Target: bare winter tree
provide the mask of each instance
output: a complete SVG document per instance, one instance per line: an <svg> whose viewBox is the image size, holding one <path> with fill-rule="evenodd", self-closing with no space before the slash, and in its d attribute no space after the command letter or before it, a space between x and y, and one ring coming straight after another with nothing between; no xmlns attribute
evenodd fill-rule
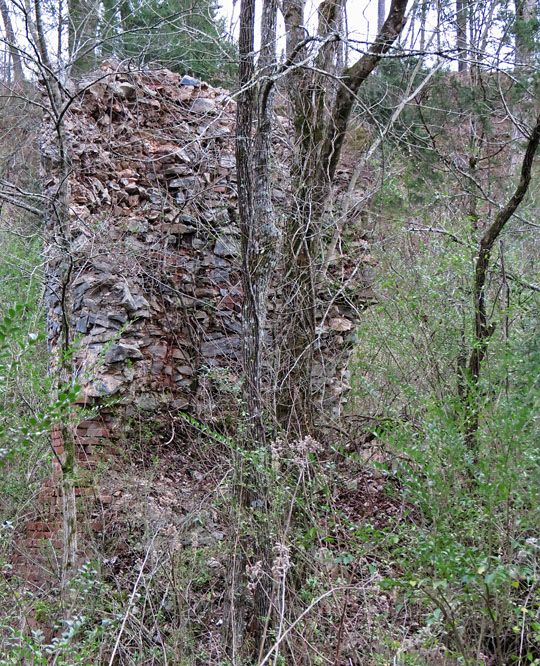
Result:
<svg viewBox="0 0 540 666"><path fill-rule="evenodd" d="M256 67L254 62L255 0L242 0L240 14L240 88L237 113L236 148L240 222L242 235L244 364L245 376L244 392L247 411L249 448L258 452L257 462L264 464L266 452L266 418L278 419L285 428L299 435L311 433L314 421L312 386L313 348L316 340L315 319L317 292L315 269L321 241L321 232L350 116L360 87L390 48L405 24L406 0L393 0L387 19L374 42L352 67L344 67L340 60L344 4L342 0L326 0L319 6L319 24L316 36L308 37L304 20L305 0L286 0L283 7L287 36L286 61L278 70L275 57L276 16L277 8L274 0L264 1L261 24L261 51ZM280 378L281 388L277 414L269 414L269 401L263 397L262 367L269 359L264 356L264 340L269 288L277 258L277 229L271 196L270 149L275 81L286 76L288 95L293 109L294 149L291 184L294 200L285 229L285 276L280 290L285 305L280 326L287 331L281 357ZM264 582L270 580L270 550L261 529L261 521L256 519L256 528L241 545L241 553L251 552L261 569L252 604L251 653L260 656L265 647L272 614L271 586ZM235 662L246 636L245 557L236 557L230 578L229 644ZM246 511L267 515L267 494L253 474L248 472L240 485L240 500Z"/></svg>
<svg viewBox="0 0 540 666"><path fill-rule="evenodd" d="M345 4L340 0L327 0L320 5L318 30L313 42L317 45L316 52L310 51L310 42L305 39L306 30L303 22L304 0L285 0L284 15L287 32L287 57L292 66L288 76L288 93L293 111L295 142L292 170L292 187L294 202L285 233L286 273L283 292L286 305L287 334L282 354L279 383L280 389L278 416L281 424L298 432L313 432L314 408L312 374L316 337L316 319L318 283L317 262L326 249L320 245L331 193L351 113L360 88L395 41L405 25L406 0L393 0L388 16L375 40L363 55L352 66L339 68L338 48L343 36L338 32ZM305 67L311 61L314 67Z"/></svg>
<svg viewBox="0 0 540 666"><path fill-rule="evenodd" d="M96 61L96 55L94 51L100 17L100 0L67 0L68 56L73 68L77 70L88 70Z"/></svg>
<svg viewBox="0 0 540 666"><path fill-rule="evenodd" d="M471 450L476 451L477 445L477 434L479 426L478 387L483 362L487 352L489 341L495 329L494 325L489 318L486 291L486 286L493 249L505 227L523 201L530 187L533 162L540 140L540 115L528 137L527 146L523 157L518 185L506 204L500 209L494 220L487 228L480 239L475 267L473 295L474 315L474 330L473 347L468 364L467 389L464 399L468 415L465 435L467 444Z"/></svg>
<svg viewBox="0 0 540 666"><path fill-rule="evenodd" d="M0 12L2 16L2 20L4 25L5 37L5 42L9 51L13 72L13 81L20 81L24 79L24 73L22 63L22 59L17 46L13 25L9 8L7 4L6 0L0 0Z"/></svg>
<svg viewBox="0 0 540 666"><path fill-rule="evenodd" d="M58 184L49 198L46 215L52 241L51 245L57 249L50 266L54 273L54 286L62 311L59 343L58 394L69 393L73 382L73 372L71 364L71 350L74 339L71 317L71 299L69 287L73 265L69 221L69 197L68 180L70 169L70 150L65 128L65 115L72 101L63 84L63 72L53 65L45 37L41 2L35 0L31 13L25 16L35 40L33 64L41 78L48 102L46 106L54 133L54 158ZM63 529L64 541L62 576L64 585L76 571L78 560L77 508L75 494L76 472L75 440L72 425L67 418L61 424L61 429L64 453L60 461L62 470Z"/></svg>
<svg viewBox="0 0 540 666"><path fill-rule="evenodd" d="M49 251L47 257L48 284L55 294L56 302L61 308L60 332L56 352L58 366L54 368L59 405L71 392L74 378L70 359L74 340L71 318L70 283L72 268L71 242L69 224L69 196L68 179L70 171L70 148L65 126L66 114L73 100L65 86L65 71L59 60L52 57L44 13L50 9L39 0L24 0L24 2L13 2L10 9L3 1L0 6L6 31L6 40L13 58L15 84L23 77L24 69L28 70L30 78L39 80L45 101L40 101L38 95L27 92L26 101L38 107L48 118L51 131L47 160L55 175L55 185L51 186L46 194L26 192L13 183L3 180L0 192L0 199L35 215L44 216ZM58 460L62 470L63 531L64 535L62 577L64 585L78 568L77 508L75 494L76 472L75 441L70 417L67 413L60 424L63 442L63 451ZM15 21L25 27L25 37L17 45L12 25ZM16 99L21 96L20 88L4 88Z"/></svg>
<svg viewBox="0 0 540 666"><path fill-rule="evenodd" d="M262 380L264 358L263 345L267 315L269 287L277 257L277 241L278 235L271 196L270 164L271 120L273 112L274 82L272 78L276 67L276 35L277 5L275 0L265 0L262 15L262 44L257 67L262 74L258 82L254 81L255 4L253 0L243 0L240 12L239 59L239 83L241 87L238 99L236 131L236 149L238 192L238 208L242 241L243 309L243 363L245 371L245 399L248 415L246 446L264 456L266 445L265 407ZM249 637L252 646L251 651L260 652L265 646L266 620L270 606L269 577L269 562L270 548L264 522L267 513L264 475L257 475L254 464L245 469L240 459L237 463L238 480L236 485L240 507L251 514L252 531L233 558L229 575L229 616L226 631L230 651L234 662L245 649L247 599L242 591L247 560L245 553L251 551L262 567L261 575L256 583Z"/></svg>
<svg viewBox="0 0 540 666"><path fill-rule="evenodd" d="M458 67L459 71L466 71L467 69L466 55L467 47L467 4L466 0L456 0L456 42L458 58Z"/></svg>
<svg viewBox="0 0 540 666"><path fill-rule="evenodd" d="M386 5L385 0L378 0L377 9L378 9L377 24L377 28L378 32L380 32L384 23L386 16Z"/></svg>

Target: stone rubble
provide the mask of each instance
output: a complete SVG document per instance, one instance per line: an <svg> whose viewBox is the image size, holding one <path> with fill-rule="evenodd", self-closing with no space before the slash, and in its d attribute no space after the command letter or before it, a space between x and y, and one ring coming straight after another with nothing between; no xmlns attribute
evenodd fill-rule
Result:
<svg viewBox="0 0 540 666"><path fill-rule="evenodd" d="M190 409L205 419L213 410L206 380L214 368L228 369L233 380L239 376L242 297L234 145L235 103L227 91L165 70L146 72L117 71L114 63L104 63L101 73L79 82L79 93L64 120L72 154L70 222L71 251L74 262L72 326L78 337L76 364L86 397L96 399L119 393L148 403L145 393L152 393L155 404L166 401L169 407ZM329 267L329 293L321 294L315 376L323 408L338 414L347 389L347 357L341 352L354 344L354 321L367 301L357 294L365 279L355 257L342 257ZM57 347L62 309L55 274L60 260L52 257L49 263L51 274L46 295L49 312L50 349ZM45 126L42 144L44 180L49 194L58 186L55 174L55 137L51 126ZM277 137L274 150L275 196L285 198L288 171L284 137ZM367 257L368 243L357 239L355 253ZM271 310L280 311L278 290L272 294ZM278 132L287 133L287 124L282 118Z"/></svg>
<svg viewBox="0 0 540 666"><path fill-rule="evenodd" d="M79 82L79 94L65 120L72 155L70 223L72 253L74 264L72 326L78 337L75 363L87 398L100 398L118 393L132 396L147 405L146 393L154 393L156 406L164 399L183 409L196 404L200 370L220 366L238 370L241 293L238 265L240 242L236 225L236 189L234 149L235 103L226 91L166 70L154 72L116 72L112 63L105 63L99 76ZM61 308L53 258L49 265L51 274L46 295L49 313L49 344L53 351L59 342ZM43 139L43 169L49 194L56 188L54 137L51 127L46 127Z"/></svg>
<svg viewBox="0 0 540 666"><path fill-rule="evenodd" d="M78 82L77 94L64 120L71 154L69 224L71 267L67 301L59 280L66 262L58 250L58 229L52 218L47 221L49 240L44 250L48 273L45 289L49 351L58 360L64 304L75 340L73 362L77 381L83 386L81 405L105 404L99 411L75 426L78 465L85 480L77 489L78 497L86 499L86 523L98 531L109 512L123 511L121 504L106 484L94 482L92 472L98 461L120 453L128 418L150 419L163 414L170 422L181 421L178 411L193 413L200 423L213 425L239 410L242 296L234 146L235 103L227 91L167 70L138 72L120 71L115 63L105 62L100 72ZM364 240L357 256L334 261L328 270L329 284L335 285L323 297L318 325L319 335L314 376L323 408L338 414L348 385L346 349L354 346L356 314L373 296L361 286L366 282L358 266L369 247ZM60 467L63 445L58 427L52 434L56 456L52 478L43 486L41 508L26 529L26 546L31 562L39 562L44 540L60 549L61 510ZM43 122L41 142L43 192L53 196L59 185L56 139L52 122ZM282 120L274 151L274 199L287 207L286 123ZM282 307L278 288L271 295L268 343L272 344L273 313ZM43 578L42 563L28 568L29 578L38 584Z"/></svg>

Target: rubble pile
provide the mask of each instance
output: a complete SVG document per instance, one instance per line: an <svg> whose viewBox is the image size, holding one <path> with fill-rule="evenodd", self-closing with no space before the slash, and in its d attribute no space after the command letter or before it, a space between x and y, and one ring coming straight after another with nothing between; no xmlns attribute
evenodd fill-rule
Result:
<svg viewBox="0 0 540 666"><path fill-rule="evenodd" d="M48 346L53 359L59 360L64 316L70 327L75 378L83 388L80 402L85 406L100 405L100 409L81 413L82 421L73 427L80 478L75 494L84 501L88 526L98 531L122 512L121 489L115 488L112 470L97 481L92 470L108 456L122 462L121 451L129 451L130 417L142 413L140 420L166 426L168 445L181 436L174 424L180 410L194 414L200 424L226 422L239 411L242 294L234 146L235 103L227 91L167 70L139 72L121 70L116 63L107 62L100 71L80 81L70 93L73 100L63 120L70 160L68 179L69 218L60 223L53 208L49 213L45 249ZM360 238L348 243L357 249L357 256L347 257L337 244L320 300L313 384L323 410L339 415L347 389L347 350L353 348L358 312L371 298L362 270L368 262L368 244ZM21 541L27 553L16 560L36 584L44 578L43 547L46 541L53 552L61 548L61 462L64 452L60 429L54 429L52 443L56 456L52 478L42 487L41 502ZM287 190L289 130L286 119L278 119L273 155L275 201L279 204L278 217L282 222L294 204ZM44 119L41 140L43 190L54 201L61 182L58 143L53 121ZM286 310L278 275L271 296L267 343L278 344L284 334L278 328L280 310ZM148 434L148 443L164 444L162 438ZM347 194L346 183L336 195L336 203Z"/></svg>
<svg viewBox="0 0 540 666"><path fill-rule="evenodd" d="M167 70L140 72L119 71L116 64L105 63L100 72L80 81L64 123L71 155L69 224L71 256L75 264L71 272L72 328L77 338L76 369L88 399L114 395L130 396L129 408L154 411L166 402L167 409L187 409L206 419L215 411L210 376L238 380L241 345L241 277L234 147L235 103L227 91ZM328 289L320 295L314 388L320 395L321 408L338 416L348 387L346 349L355 345L355 321L366 299L359 286L366 282L361 267L369 244L359 239L357 256L349 257L338 254L328 267ZM287 120L278 118L274 149L274 196L283 219L292 203L287 193ZM55 244L50 242L48 298L50 348L55 351L60 331L62 307L58 273L62 258L54 258ZM43 181L49 195L58 187L56 139L51 123L45 124L42 145ZM282 306L279 288L271 294L271 310L278 313ZM268 341L280 339L279 329L273 337L271 314Z"/></svg>
<svg viewBox="0 0 540 666"><path fill-rule="evenodd" d="M165 393L170 407L184 409L196 403L200 372L220 365L236 371L241 344L240 333L241 289L238 265L240 243L236 222L236 191L234 145L235 103L226 91L166 70L134 73L119 71L106 62L99 77L79 82L78 95L64 122L71 149L70 206L71 253L74 263L71 286L73 328L77 338L76 368L87 398L131 394L133 406L145 410L157 409ZM50 277L47 291L49 343L54 351L60 332L61 304L54 258L49 262ZM55 137L51 126L46 126L42 143L43 175L48 192L57 187Z"/></svg>

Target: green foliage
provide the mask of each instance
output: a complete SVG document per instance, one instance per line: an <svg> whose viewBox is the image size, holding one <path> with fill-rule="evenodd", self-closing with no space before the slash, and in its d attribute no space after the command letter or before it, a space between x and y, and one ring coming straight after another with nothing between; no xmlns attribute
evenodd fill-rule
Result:
<svg viewBox="0 0 540 666"><path fill-rule="evenodd" d="M224 21L218 17L218 7L214 0L199 0L189 3L184 0L174 0L167 2L130 0L110 10L105 27L107 38L112 40L104 48L110 48L122 58L128 58L140 65L154 67L165 66L181 74L188 74L215 83L231 83L235 70L235 47L226 34ZM114 37L116 30L121 34Z"/></svg>
<svg viewBox="0 0 540 666"><path fill-rule="evenodd" d="M101 663L104 648L110 645L122 618L121 609L115 602L114 590L103 579L97 567L90 562L82 566L70 582L67 593L73 601L67 617L58 596L45 599L26 591L20 599L20 603L15 612L19 611L23 603L29 613L33 612L38 621L58 619L54 627L55 635L49 640L39 628L28 635L16 629L18 622L15 614L11 617L3 616L1 629L8 634L4 641L0 666L18 666L22 664L30 666L53 663L63 666L87 666L91 663Z"/></svg>
<svg viewBox="0 0 540 666"><path fill-rule="evenodd" d="M44 461L48 450L50 415L46 413L51 403L50 382L47 377L47 360L44 341L42 314L39 306L40 290L39 274L34 267L39 263L40 241L28 232L28 237L1 232L0 270L0 482L2 494L0 505L0 520L16 528L21 514L27 509L26 503L35 491L37 484L45 471ZM10 529L3 533L1 552L10 545ZM20 301L21 297L25 299L24 306ZM25 288L21 294L21 284Z"/></svg>
<svg viewBox="0 0 540 666"><path fill-rule="evenodd" d="M54 378L43 376L43 367L35 367L36 348L43 340L43 334L29 333L24 324L25 305L19 304L9 309L0 322L0 396L5 406L0 421L0 450L1 458L13 458L44 437L48 436L52 425L70 418L71 409L79 394L81 388L77 383L59 392L52 399ZM18 409L12 402L18 394L24 396L24 392L29 392L43 402L41 410L32 409L38 405L28 405L29 411Z"/></svg>
<svg viewBox="0 0 540 666"><path fill-rule="evenodd" d="M540 620L540 582L537 572L540 555L540 449L540 429L537 419L539 401L521 400L520 393L501 398L496 404L486 400L483 407L490 426L483 431L481 453L475 461L471 478L471 453L464 445L459 422L451 411L443 406L426 405L421 412L422 424L413 430L405 424L398 423L384 434L386 441L400 455L400 463L393 473L399 481L399 491L408 503L414 520L401 526L397 541L389 555L402 571L402 575L386 582L408 589L405 597L424 603L426 610L424 622L444 636L446 632L453 648L472 664L479 633L483 636L481 648L486 654L491 650L503 655L504 663L526 663L525 654L531 650L538 654L540 647L533 625ZM530 397L531 384L524 393ZM516 622L520 627L517 637L515 630Z"/></svg>
<svg viewBox="0 0 540 666"><path fill-rule="evenodd" d="M381 561L387 566L382 587L400 600L401 613L411 614L421 633L443 646L457 663L475 664L494 655L499 664L533 664L540 655L537 626L540 620L540 496L540 420L540 356L538 352L540 301L537 294L512 283L507 298L496 255L486 292L491 320L496 323L479 383L469 395L479 412L478 445L473 452L466 443L463 426L470 406L464 403L466 381L457 369L468 359L474 344L471 287L476 245L468 221L446 215L439 199L432 199L432 211L425 211L412 201L402 181L388 184L382 194L382 209L397 211L390 241L378 255L382 279L379 288L379 304L367 312L359 332L360 344L352 372L357 411L374 415L382 425L374 428L389 457L380 466L396 496L402 498L408 511L408 519L372 534ZM518 275L531 270L529 258L531 235L505 237L505 260L507 269ZM452 229L452 233L415 233L403 231L402 215L407 227L429 228L438 209L441 215L437 230Z"/></svg>

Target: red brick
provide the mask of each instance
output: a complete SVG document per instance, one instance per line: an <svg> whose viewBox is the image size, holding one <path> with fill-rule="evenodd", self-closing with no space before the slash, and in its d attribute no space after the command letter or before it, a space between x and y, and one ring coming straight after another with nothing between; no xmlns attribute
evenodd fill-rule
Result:
<svg viewBox="0 0 540 666"><path fill-rule="evenodd" d="M51 527L52 526L48 523L44 522L28 522L27 524L26 522L26 527L27 531L35 530L36 531L44 531L42 532L50 531Z"/></svg>
<svg viewBox="0 0 540 666"><path fill-rule="evenodd" d="M77 428L87 428L96 425L100 425L100 421L98 420L84 420L86 421L81 421L77 424Z"/></svg>
<svg viewBox="0 0 540 666"><path fill-rule="evenodd" d="M103 426L95 426L93 427L88 429L87 432L87 436L92 437L109 437L110 435L109 429Z"/></svg>
<svg viewBox="0 0 540 666"><path fill-rule="evenodd" d="M84 437L79 437L79 442L81 446L91 445L95 445L98 446L103 444L103 439L96 437L90 437L86 436Z"/></svg>
<svg viewBox="0 0 540 666"><path fill-rule="evenodd" d="M80 458L79 461L82 467L86 469L91 469L96 467L99 463L99 461L92 457L83 457L85 458Z"/></svg>
<svg viewBox="0 0 540 666"><path fill-rule="evenodd" d="M47 540L51 539L53 533L49 531L37 531L35 532L34 533L33 538L38 539L43 539Z"/></svg>
<svg viewBox="0 0 540 666"><path fill-rule="evenodd" d="M28 548L33 548L39 550L43 544L41 540L37 538L28 538L26 542Z"/></svg>
<svg viewBox="0 0 540 666"><path fill-rule="evenodd" d="M76 488L75 489L75 495L78 497L83 497L92 496L94 493L94 489L91 487L78 487Z"/></svg>
<svg viewBox="0 0 540 666"><path fill-rule="evenodd" d="M101 496L100 495L99 500L102 504L112 504L113 500L113 497L111 496Z"/></svg>

